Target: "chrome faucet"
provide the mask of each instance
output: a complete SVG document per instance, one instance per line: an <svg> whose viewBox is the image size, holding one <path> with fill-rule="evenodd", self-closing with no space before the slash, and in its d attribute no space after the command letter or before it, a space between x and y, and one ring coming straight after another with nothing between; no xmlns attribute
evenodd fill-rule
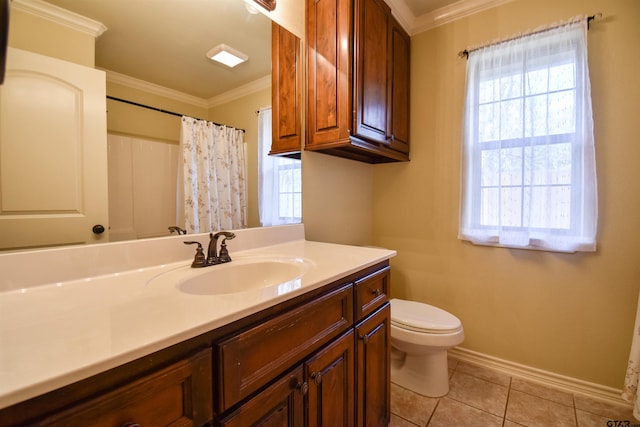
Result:
<svg viewBox="0 0 640 427"><path fill-rule="evenodd" d="M210 240L208 248L207 265L214 265L229 262L232 260L228 252L226 245L226 240L230 240L236 237L234 233L225 231L221 231L214 234L212 233L209 234ZM218 239L223 236L220 247L220 251L218 255L217 251Z"/></svg>

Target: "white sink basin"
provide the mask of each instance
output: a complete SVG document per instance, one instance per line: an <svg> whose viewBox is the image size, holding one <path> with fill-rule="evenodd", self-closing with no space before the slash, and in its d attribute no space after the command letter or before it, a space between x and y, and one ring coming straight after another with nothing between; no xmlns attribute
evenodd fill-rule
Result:
<svg viewBox="0 0 640 427"><path fill-rule="evenodd" d="M180 291L188 294L201 295L219 295L246 292L257 289L277 286L283 289L278 294L300 287L301 278L310 267L310 262L297 258L252 258L248 259L239 259L228 263L201 268L184 268L161 274L149 282L149 286L167 285L172 284Z"/></svg>

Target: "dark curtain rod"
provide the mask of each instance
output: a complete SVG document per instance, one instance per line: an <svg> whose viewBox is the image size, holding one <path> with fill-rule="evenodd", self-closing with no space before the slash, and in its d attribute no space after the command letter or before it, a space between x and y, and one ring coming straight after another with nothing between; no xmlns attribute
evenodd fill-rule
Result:
<svg viewBox="0 0 640 427"><path fill-rule="evenodd" d="M200 120L208 121L218 126L227 126L222 124L214 122L208 120L200 119L195 117L174 112L162 109L131 101L107 95L106 98L112 100L132 105L163 113L179 117L185 116L194 118ZM243 132L246 130L235 128ZM231 127L230 125L226 127Z"/></svg>
<svg viewBox="0 0 640 427"><path fill-rule="evenodd" d="M534 31L530 33L525 34L521 36L518 36L501 40L495 43L489 43L487 46L515 40L519 38L533 34L535 34L550 30L559 27L565 24L560 24L560 25L543 29L539 31ZM468 58L470 52L477 50L478 48L474 49L465 49L457 53L460 58L464 57ZM590 22L597 18L601 18L603 13L598 13L587 17L587 29L589 29ZM578 20L573 22L579 22Z"/></svg>

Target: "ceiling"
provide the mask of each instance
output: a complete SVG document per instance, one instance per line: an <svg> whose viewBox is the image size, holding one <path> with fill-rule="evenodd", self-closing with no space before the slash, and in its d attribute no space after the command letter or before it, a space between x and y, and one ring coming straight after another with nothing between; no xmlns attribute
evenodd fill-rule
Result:
<svg viewBox="0 0 640 427"><path fill-rule="evenodd" d="M46 0L46 2L102 23L108 28L96 41L96 67L111 71L171 89L206 100L213 98L239 86L256 81L271 73L271 21L264 14L250 14L242 0ZM232 69L213 62L206 58L206 51L221 43L226 44L248 55L250 60ZM398 0L415 18L455 2L455 0Z"/></svg>

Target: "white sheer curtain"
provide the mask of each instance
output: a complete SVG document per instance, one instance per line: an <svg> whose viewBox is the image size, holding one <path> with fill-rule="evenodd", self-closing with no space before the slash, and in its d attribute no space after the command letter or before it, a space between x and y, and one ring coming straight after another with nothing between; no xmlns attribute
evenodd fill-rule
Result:
<svg viewBox="0 0 640 427"><path fill-rule="evenodd" d="M182 120L180 147L179 177L182 181L178 186L178 223L183 223L188 233L195 233L226 229L235 229L247 227L246 167L243 131L230 127L217 125L213 123L184 116Z"/></svg>
<svg viewBox="0 0 640 427"><path fill-rule="evenodd" d="M262 108L258 114L258 153L259 187L258 198L260 222L262 226L280 225L301 222L300 160L291 159L268 155L271 146L272 134L272 108Z"/></svg>
<svg viewBox="0 0 640 427"><path fill-rule="evenodd" d="M572 252L596 250L597 196L592 111L587 57L586 18L579 17L556 27L478 49L469 53L467 68L467 86L463 135L461 216L459 238L479 244Z"/></svg>

